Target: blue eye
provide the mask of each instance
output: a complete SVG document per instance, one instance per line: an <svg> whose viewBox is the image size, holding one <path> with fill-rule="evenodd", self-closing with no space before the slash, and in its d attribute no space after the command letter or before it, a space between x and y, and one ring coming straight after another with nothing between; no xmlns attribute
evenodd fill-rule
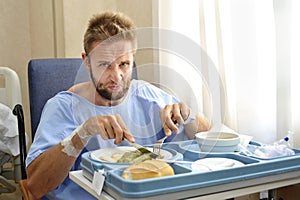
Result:
<svg viewBox="0 0 300 200"><path fill-rule="evenodd" d="M108 62L100 62L99 64L98 62L98 67L107 67L111 64Z"/></svg>

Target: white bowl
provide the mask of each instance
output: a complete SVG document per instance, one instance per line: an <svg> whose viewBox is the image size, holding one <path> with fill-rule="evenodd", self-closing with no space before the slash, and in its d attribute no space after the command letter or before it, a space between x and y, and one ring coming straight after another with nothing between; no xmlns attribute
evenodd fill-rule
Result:
<svg viewBox="0 0 300 200"><path fill-rule="evenodd" d="M196 133L196 141L197 141L201 151L206 152L231 152L238 151L238 146L240 142L240 138L238 134L226 132L198 132L200 133Z"/></svg>

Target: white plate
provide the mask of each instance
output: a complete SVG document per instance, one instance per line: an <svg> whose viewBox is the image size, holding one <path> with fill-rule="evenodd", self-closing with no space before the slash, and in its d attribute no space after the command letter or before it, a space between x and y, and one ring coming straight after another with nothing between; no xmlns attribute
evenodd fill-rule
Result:
<svg viewBox="0 0 300 200"><path fill-rule="evenodd" d="M225 158L205 158L196 161L193 163L192 163L191 167L193 170L200 171L212 171L225 169L237 167L243 166L246 165L241 162L233 159Z"/></svg>
<svg viewBox="0 0 300 200"><path fill-rule="evenodd" d="M119 147L108 148L96 150L92 152L91 152L90 156L92 160L103 162L116 163L117 161L125 152L134 151L137 149L133 147L123 146L121 146ZM173 157L172 153L166 150L162 149L161 150L161 156L162 154L164 159L169 159ZM148 149L152 152L152 148L146 148Z"/></svg>

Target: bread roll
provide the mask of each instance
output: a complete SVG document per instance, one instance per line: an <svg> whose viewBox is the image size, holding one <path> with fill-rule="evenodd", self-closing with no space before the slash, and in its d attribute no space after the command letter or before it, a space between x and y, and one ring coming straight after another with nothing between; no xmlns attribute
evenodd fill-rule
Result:
<svg viewBox="0 0 300 200"><path fill-rule="evenodd" d="M133 164L124 170L122 176L124 179L131 180L136 180L152 178L165 176L169 176L174 175L174 171L172 167L167 163L162 161L156 160L146 160L146 161Z"/></svg>

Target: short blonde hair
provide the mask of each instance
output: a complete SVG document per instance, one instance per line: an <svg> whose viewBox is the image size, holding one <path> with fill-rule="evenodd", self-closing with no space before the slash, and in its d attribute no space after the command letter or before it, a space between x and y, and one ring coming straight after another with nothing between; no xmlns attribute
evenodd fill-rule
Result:
<svg viewBox="0 0 300 200"><path fill-rule="evenodd" d="M101 42L106 40L114 36L119 35L125 40L132 41L135 46L136 40L135 30L136 28L133 22L129 17L122 13L118 12L106 11L106 12L99 14L93 16L89 21L88 27L84 35L84 49L87 56L92 50L92 46L94 42Z"/></svg>

